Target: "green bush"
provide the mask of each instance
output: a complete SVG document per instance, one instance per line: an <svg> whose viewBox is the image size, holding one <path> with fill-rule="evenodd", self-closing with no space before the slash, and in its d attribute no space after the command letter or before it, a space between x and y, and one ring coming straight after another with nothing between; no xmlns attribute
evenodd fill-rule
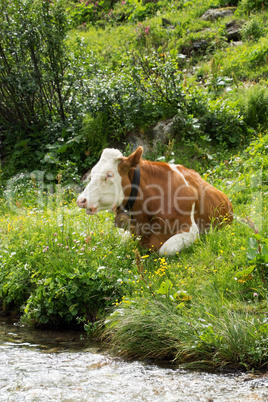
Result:
<svg viewBox="0 0 268 402"><path fill-rule="evenodd" d="M67 45L66 37L69 26L62 1L58 0L54 1L20 0L13 2L2 0L0 7L1 37L0 36L1 62L0 91L0 112L1 136L7 161L5 172L10 176L22 170L36 168L44 155L46 146L57 142L61 143L69 140L66 136L73 135L79 127L81 106L77 100L77 92L82 88L81 73L81 65L83 58L80 50L81 62L79 56L76 44Z"/></svg>
<svg viewBox="0 0 268 402"><path fill-rule="evenodd" d="M109 134L109 123L105 118L104 114L99 113L95 118L89 115L85 116L83 120L82 132L83 140L85 143L86 152L90 158L87 162L89 167L90 166L97 161L103 149L107 147L108 145L107 139Z"/></svg>
<svg viewBox="0 0 268 402"><path fill-rule="evenodd" d="M11 125L23 130L32 129L33 125L40 128L57 113L63 121L66 117L66 104L64 100L66 93L74 82L66 74L66 70L70 63L65 39L68 28L68 24L61 1L57 0L51 4L45 0L41 2L41 8L39 1L23 1L11 2L4 0L1 4L1 57L2 61L0 119L5 128Z"/></svg>
<svg viewBox="0 0 268 402"><path fill-rule="evenodd" d="M222 144L235 145L239 144L242 140L243 143L247 135L247 129L242 116L241 111L238 107L237 102L231 102L220 98L214 101L212 100L208 100L205 112L203 116L200 116L200 123L203 132L207 134L211 139L216 141Z"/></svg>
<svg viewBox="0 0 268 402"><path fill-rule="evenodd" d="M224 75L231 76L235 74L237 80L243 79L260 79L262 76L267 77L267 63L266 58L268 50L268 40L266 37L262 37L256 42L248 42L242 45L238 48L227 48L224 53L220 52L218 56L221 60L222 72Z"/></svg>
<svg viewBox="0 0 268 402"><path fill-rule="evenodd" d="M244 120L247 126L251 127L256 130L258 129L263 130L268 130L268 92L266 84L257 84L245 89L243 89L238 92L238 103L242 113L244 117Z"/></svg>
<svg viewBox="0 0 268 402"><path fill-rule="evenodd" d="M243 25L241 33L243 41L244 40L257 40L262 36L264 36L264 29L263 24L261 20L256 18L251 18L247 23Z"/></svg>
<svg viewBox="0 0 268 402"><path fill-rule="evenodd" d="M145 20L146 18L150 17L156 13L160 8L158 2L147 2L147 4L141 4L136 6L136 8L132 13L129 18L130 21L135 22L140 22Z"/></svg>
<svg viewBox="0 0 268 402"><path fill-rule="evenodd" d="M238 10L246 13L249 14L253 11L261 10L262 8L266 8L268 5L267 0L241 0L240 4L239 2L239 6Z"/></svg>

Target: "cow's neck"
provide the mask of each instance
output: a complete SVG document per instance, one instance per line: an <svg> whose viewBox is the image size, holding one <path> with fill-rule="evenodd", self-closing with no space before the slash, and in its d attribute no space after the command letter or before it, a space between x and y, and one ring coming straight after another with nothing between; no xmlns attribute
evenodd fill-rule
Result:
<svg viewBox="0 0 268 402"><path fill-rule="evenodd" d="M136 200L139 189L140 181L140 169L139 165L135 168L131 184L131 191L128 199L125 205L121 204L118 208L119 212L124 212L122 213L130 214L131 211L134 204Z"/></svg>

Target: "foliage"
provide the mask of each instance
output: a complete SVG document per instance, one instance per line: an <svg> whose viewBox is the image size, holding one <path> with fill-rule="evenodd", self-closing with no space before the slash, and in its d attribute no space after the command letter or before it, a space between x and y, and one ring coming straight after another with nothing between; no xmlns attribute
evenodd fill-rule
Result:
<svg viewBox="0 0 268 402"><path fill-rule="evenodd" d="M132 278L130 269L132 265L134 242L121 240L119 236L111 226L111 216L103 215L88 222L88 218L85 214L78 216L77 210L68 207L59 186L57 194L44 196L47 208L42 212L39 205L39 209L19 204L15 198L13 202L13 214L12 225L9 221L9 214L2 216L0 226L4 236L1 246L0 292L1 308L6 314L9 310L20 312L28 323L39 325L43 324L56 326L77 325L81 322L85 323L92 322L104 312L106 308L117 302L128 289L131 291Z"/></svg>
<svg viewBox="0 0 268 402"><path fill-rule="evenodd" d="M64 120L66 116L66 106L64 99L73 80L69 82L66 79L65 72L69 63L66 46L64 40L68 27L66 18L60 2L56 2L52 5L47 1L42 1L40 8L40 2L13 2L3 1L1 8L1 58L2 62L1 85L1 123L7 125L14 122L18 129L29 129L33 124L39 127L56 113Z"/></svg>
<svg viewBox="0 0 268 402"><path fill-rule="evenodd" d="M242 30L242 39L245 40L257 40L262 36L264 36L264 28L261 21L258 18L254 17L256 18L252 17L247 23L243 25Z"/></svg>
<svg viewBox="0 0 268 402"><path fill-rule="evenodd" d="M68 132L71 126L80 126L76 121L79 109L76 97L73 93L73 89L80 86L80 71L75 52L75 46L71 47L74 52L72 56L66 42L66 35L69 27L62 3L58 0L52 3L46 0L42 1L21 1L11 2L4 0L1 4L1 57L2 63L0 81L1 86L0 118L2 129L4 133L3 139L5 154L9 156L8 162L9 174L11 175L24 169L38 165L44 154L43 150L47 144L63 140L68 125Z"/></svg>
<svg viewBox="0 0 268 402"><path fill-rule="evenodd" d="M190 2L161 0L157 2L140 2L136 0L116 1L47 2L23 2L19 0L13 3L2 1L2 35L1 40L10 72L2 77L12 90L2 86L10 101L1 104L6 108L12 105L16 118L3 110L2 117L6 123L1 126L1 150L5 163L2 176L5 180L21 171L39 169L48 170L55 175L67 163L75 163L81 173L91 166L102 147L115 141L125 142L128 133L140 130L150 137L148 127L160 119L176 116L178 126L178 137L199 140L206 137L228 146L242 144L249 135L252 127L244 103L229 98L230 89L238 85L241 78L258 78L267 74L266 45L267 19L265 5L258 14L250 15L239 14L240 1L236 17L246 20L243 30L244 37L249 39L247 44L236 47L229 46L226 37L225 20L210 22L200 18L208 8L220 6L216 0ZM88 117L104 127L103 140L90 142L89 137L84 135ZM65 37L70 26L68 18L79 28L75 31L68 31L70 38ZM230 130L232 124L235 129L235 136ZM227 2L220 2L221 6L228 6ZM257 120L262 120L260 112ZM226 88L229 92L222 94Z"/></svg>
<svg viewBox="0 0 268 402"><path fill-rule="evenodd" d="M89 115L85 116L83 120L82 134L88 150L87 153L90 158L88 162L88 166L92 165L92 163L96 162L99 157L102 150L108 146L108 142L107 141L109 124L105 118L106 117L104 113L101 113L94 118Z"/></svg>
<svg viewBox="0 0 268 402"><path fill-rule="evenodd" d="M238 106L243 116L245 124L250 127L256 130L266 130L268 127L268 92L267 87L264 82L259 84L253 85L248 88L241 87L230 96L236 99Z"/></svg>
<svg viewBox="0 0 268 402"><path fill-rule="evenodd" d="M267 62L266 58L268 46L268 42L267 38L261 37L258 41L253 43L249 45L248 43L241 45L240 49L234 48L227 48L224 52L220 52L219 57L221 59L223 75L231 75L235 74L237 79L246 78L250 78L256 76L257 70L259 79L263 74L265 77L267 66Z"/></svg>
<svg viewBox="0 0 268 402"><path fill-rule="evenodd" d="M104 14L111 10L113 6L117 0L102 0L98 1L90 0L82 0L78 2L73 2L68 5L67 10L72 22L72 25L76 27L79 26L83 29L86 29L87 23L94 23L101 19L104 15Z"/></svg>
<svg viewBox="0 0 268 402"><path fill-rule="evenodd" d="M259 0L241 0L240 4L239 5L239 10L240 10L248 14L249 14L253 11L255 11L263 9L268 5L266 0L265 1Z"/></svg>
<svg viewBox="0 0 268 402"><path fill-rule="evenodd" d="M225 100L219 98L215 101L209 100L207 106L204 116L200 117L200 121L203 131L209 135L211 139L215 140L222 144L227 143L228 145L237 144L241 141L247 136L247 129L244 123L243 118L241 112L236 103Z"/></svg>

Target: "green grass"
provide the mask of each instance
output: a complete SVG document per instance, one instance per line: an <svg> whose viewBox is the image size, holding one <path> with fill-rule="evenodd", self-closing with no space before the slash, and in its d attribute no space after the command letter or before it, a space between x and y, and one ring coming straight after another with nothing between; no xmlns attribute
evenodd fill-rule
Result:
<svg viewBox="0 0 268 402"><path fill-rule="evenodd" d="M221 368L226 367L249 369L255 368L259 370L267 367L268 357L266 345L267 341L267 317L252 308L250 311L237 304L229 306L212 287L210 294L213 298L213 304L210 298L204 299L209 294L203 294L201 298L187 307L176 309L174 305L167 304L163 301L152 299L141 299L117 310L106 321L108 329L104 335L113 351L125 357L162 360L168 360L178 364L182 364L186 367Z"/></svg>
<svg viewBox="0 0 268 402"><path fill-rule="evenodd" d="M80 322L87 323L93 321L102 314L106 307L111 306L126 292L122 289L131 287L132 279L132 260L136 243L130 239L129 243L123 240L113 226L111 216L106 214L89 218L86 214L82 214L73 204L59 203L59 199L54 196L50 196L48 207L43 210L15 205L13 213L6 210L0 219L1 242L0 249L1 261L0 268L0 296L2 312L6 313L10 312L20 314L29 323L36 325L44 324L56 326L76 325Z"/></svg>

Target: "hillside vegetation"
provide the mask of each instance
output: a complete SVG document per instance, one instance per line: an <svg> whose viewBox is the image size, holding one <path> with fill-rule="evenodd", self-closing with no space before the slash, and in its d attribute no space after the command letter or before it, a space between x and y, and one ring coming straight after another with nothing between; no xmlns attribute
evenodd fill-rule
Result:
<svg viewBox="0 0 268 402"><path fill-rule="evenodd" d="M0 141L1 156L0 225L0 306L2 314L13 314L26 324L44 328L81 326L89 335L101 338L115 353L132 358L153 358L191 366L265 369L268 365L268 235L267 209L268 205L268 91L267 87L268 3L260 0L177 1L157 0L94 1L2 0L0 7L1 32L0 37ZM105 213L90 217L76 207L75 200L81 185L81 177L97 160L105 146L120 147L127 155L131 150L129 139L134 135L149 144L145 157L180 163L199 171L205 179L227 194L233 203L235 215L233 224L200 237L193 246L173 257L160 257L155 253L145 254L134 237L125 239L114 227L112 214ZM155 123L172 118L174 130L160 143L152 143L152 131ZM220 13L215 18L206 12L211 9Z"/></svg>

